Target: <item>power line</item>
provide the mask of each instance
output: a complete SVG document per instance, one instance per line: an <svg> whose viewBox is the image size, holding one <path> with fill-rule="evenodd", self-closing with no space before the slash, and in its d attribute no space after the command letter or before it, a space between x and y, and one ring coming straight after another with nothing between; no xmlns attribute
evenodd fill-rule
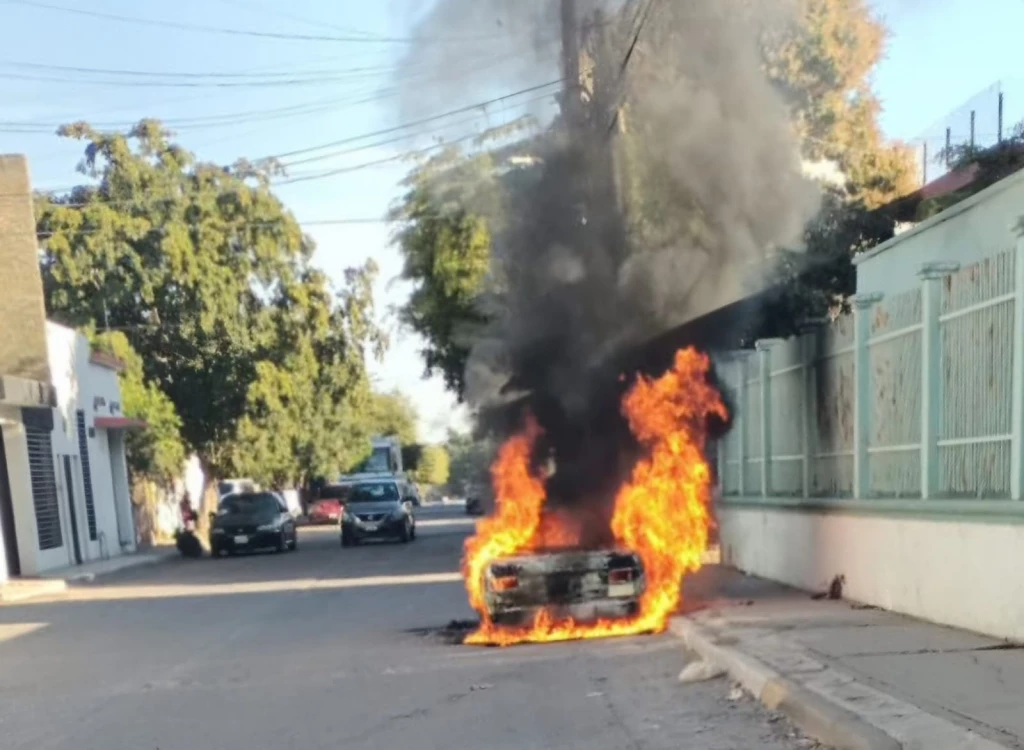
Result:
<svg viewBox="0 0 1024 750"><path fill-rule="evenodd" d="M476 103L438 114L405 123L371 133L342 139L318 145L276 154L265 158L281 159L345 145L367 138L386 135L413 127L434 122L454 115L461 114L486 107L524 94L531 93L555 85L560 85L564 79L558 79L533 86L492 99Z"/></svg>
<svg viewBox="0 0 1024 750"><path fill-rule="evenodd" d="M283 163L285 167L292 167L297 165L317 162L336 157L383 146L422 136L461 125L475 122L478 116L440 125L427 130L404 134L364 145L345 149L324 154L291 161ZM517 103L513 106L523 106L550 98L553 94L549 93L541 96L531 98ZM512 107L505 107L497 112L507 111ZM515 123L516 119L504 124L505 126Z"/></svg>
<svg viewBox="0 0 1024 750"><path fill-rule="evenodd" d="M639 18L639 22L636 26L635 32L620 65L615 87L624 89L619 96L620 101L609 123L606 135L610 135L618 123L623 99L625 95L624 86L629 65L639 41L641 35L657 0L647 0L647 4L642 10L638 7L634 22Z"/></svg>
<svg viewBox="0 0 1024 750"><path fill-rule="evenodd" d="M373 33L336 25L320 20L311 19L254 2L247 2L243 0L218 0L223 4L238 7L247 8L304 24L321 28L327 27L343 33L371 37L375 35Z"/></svg>
<svg viewBox="0 0 1024 750"><path fill-rule="evenodd" d="M139 77L201 79L214 78L270 80L286 76L321 75L336 75L351 74L355 75L378 72L389 72L395 70L394 66L380 66L344 69L331 69L265 72L259 73L235 71L220 72L216 71L196 72L170 71L144 71L128 69L119 69L99 68L16 61L0 61L0 65L9 67L36 70Z"/></svg>
<svg viewBox="0 0 1024 750"><path fill-rule="evenodd" d="M301 34L239 29L181 22L136 17L70 7L33 0L1 0L6 3L130 24L203 33L282 40L357 43L396 43L403 44L426 43L461 43L497 38L504 38L504 35L489 35L447 38L439 37L396 37L382 36Z"/></svg>

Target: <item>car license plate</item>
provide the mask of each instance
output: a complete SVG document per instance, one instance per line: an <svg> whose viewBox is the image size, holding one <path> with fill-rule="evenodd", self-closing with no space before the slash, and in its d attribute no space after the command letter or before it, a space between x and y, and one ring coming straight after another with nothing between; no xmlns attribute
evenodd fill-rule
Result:
<svg viewBox="0 0 1024 750"><path fill-rule="evenodd" d="M380 528L378 523L364 523L364 529L371 532L376 531Z"/></svg>
<svg viewBox="0 0 1024 750"><path fill-rule="evenodd" d="M608 589L608 596L610 597L633 596L636 592L635 587L633 583L620 583L618 584L609 584Z"/></svg>
<svg viewBox="0 0 1024 750"><path fill-rule="evenodd" d="M247 544L249 541L249 537L246 535L236 535L233 540L235 544Z"/></svg>

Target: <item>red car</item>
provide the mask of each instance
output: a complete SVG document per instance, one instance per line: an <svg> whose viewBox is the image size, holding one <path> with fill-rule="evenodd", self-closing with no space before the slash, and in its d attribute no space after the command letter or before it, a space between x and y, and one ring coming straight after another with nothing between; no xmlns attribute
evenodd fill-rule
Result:
<svg viewBox="0 0 1024 750"><path fill-rule="evenodd" d="M336 525L340 524L343 513L343 507L342 502L348 491L348 487L335 485L324 487L320 493L320 497L310 503L308 510L308 517L311 524L327 524Z"/></svg>
<svg viewBox="0 0 1024 750"><path fill-rule="evenodd" d="M311 523L316 524L339 524L342 513L342 507L340 502L336 499L322 499L313 502L309 507L308 516Z"/></svg>

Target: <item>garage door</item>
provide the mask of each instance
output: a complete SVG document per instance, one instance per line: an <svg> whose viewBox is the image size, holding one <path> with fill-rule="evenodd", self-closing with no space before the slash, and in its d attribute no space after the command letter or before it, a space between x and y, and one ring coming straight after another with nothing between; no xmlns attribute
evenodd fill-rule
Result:
<svg viewBox="0 0 1024 750"><path fill-rule="evenodd" d="M39 548L43 551L60 548L63 544L57 489L55 477L53 453L50 430L26 425L26 434L34 508L37 526Z"/></svg>

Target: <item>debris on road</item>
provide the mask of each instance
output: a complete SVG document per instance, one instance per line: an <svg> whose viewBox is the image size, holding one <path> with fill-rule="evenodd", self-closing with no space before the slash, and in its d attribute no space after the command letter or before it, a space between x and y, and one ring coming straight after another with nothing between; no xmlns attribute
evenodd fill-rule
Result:
<svg viewBox="0 0 1024 750"><path fill-rule="evenodd" d="M706 660L699 660L688 663L680 673L678 679L682 684L706 681L722 676L726 671L722 668Z"/></svg>

